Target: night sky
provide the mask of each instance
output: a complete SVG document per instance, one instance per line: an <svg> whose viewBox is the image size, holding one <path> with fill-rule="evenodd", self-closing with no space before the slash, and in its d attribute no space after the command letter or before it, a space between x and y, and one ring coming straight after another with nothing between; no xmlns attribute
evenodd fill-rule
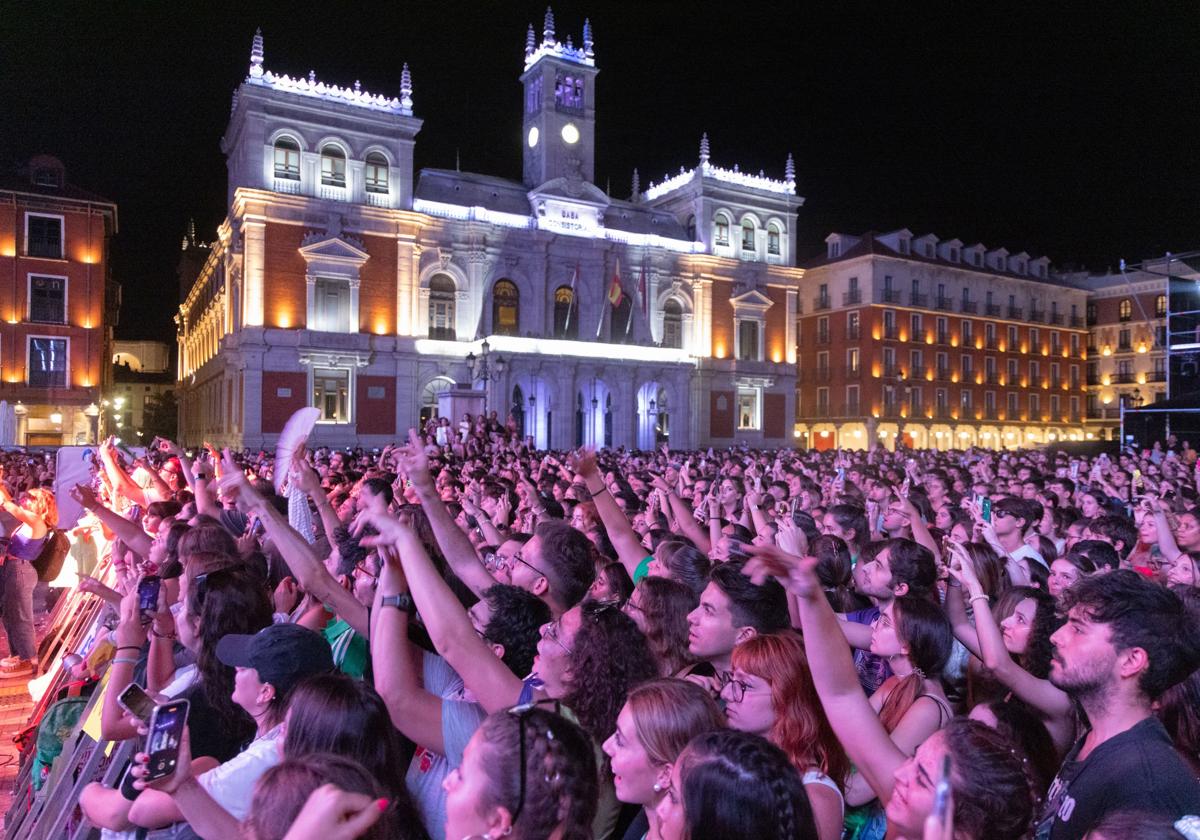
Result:
<svg viewBox="0 0 1200 840"><path fill-rule="evenodd" d="M780 177L787 152L794 152L804 204L799 216L801 258L818 254L829 231L911 230L1050 256L1056 266L1097 268L1200 247L1197 213L1200 179L1200 75L1195 52L1200 6L1192 2L1055 5L1051 12L1027 4L643 2L561 2L554 5L560 38L580 35L585 14L592 19L597 55L597 185L624 199L636 165L643 184L695 163L701 131L709 132L714 163ZM416 145L417 166L454 167L520 178L520 86L526 23L540 32L545 5L527 2L247 3L126 2L10 4L0 14L0 166L9 167L41 151L61 156L73 182L119 203L120 233L114 244L114 277L125 286L118 336L173 338L179 244L189 216L207 240L224 215L225 167L219 148L233 89L246 73L254 27L263 27L267 69L299 76L314 68L321 80L397 95L402 61L413 69L416 114L426 121Z"/></svg>

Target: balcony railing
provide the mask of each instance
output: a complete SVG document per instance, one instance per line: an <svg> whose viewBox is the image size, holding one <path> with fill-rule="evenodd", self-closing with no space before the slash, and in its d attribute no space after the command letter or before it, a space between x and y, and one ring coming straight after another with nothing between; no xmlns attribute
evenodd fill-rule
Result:
<svg viewBox="0 0 1200 840"><path fill-rule="evenodd" d="M1000 385L1000 378L998 372L992 372L986 374L985 378L985 382L990 385Z"/></svg>
<svg viewBox="0 0 1200 840"><path fill-rule="evenodd" d="M814 375L817 382L828 382L831 378L831 369L828 367L819 367L815 369Z"/></svg>
<svg viewBox="0 0 1200 840"><path fill-rule="evenodd" d="M923 365L919 365L915 366L910 366L907 378L911 380L916 380L925 379L927 368Z"/></svg>
<svg viewBox="0 0 1200 840"><path fill-rule="evenodd" d="M1136 382L1136 374L1129 372L1119 372L1112 375L1112 381L1118 384L1131 384Z"/></svg>
<svg viewBox="0 0 1200 840"><path fill-rule="evenodd" d="M895 418L900 416L900 403L889 403L885 402L882 407L882 416L889 418Z"/></svg>
<svg viewBox="0 0 1200 840"><path fill-rule="evenodd" d="M928 295L913 292L909 295L910 305L918 307L928 307Z"/></svg>
<svg viewBox="0 0 1200 840"><path fill-rule="evenodd" d="M948 345L950 342L950 337L948 332L940 332L936 334L936 343L940 345Z"/></svg>
<svg viewBox="0 0 1200 840"><path fill-rule="evenodd" d="M1065 320L1065 316L1061 313L1052 312L1050 316L1050 322L1051 324L1060 326L1064 324Z"/></svg>
<svg viewBox="0 0 1200 840"><path fill-rule="evenodd" d="M1063 382L1060 378L1051 378L1049 384L1050 389L1057 390L1062 388Z"/></svg>
<svg viewBox="0 0 1200 840"><path fill-rule="evenodd" d="M1019 319L1023 319L1023 308L1009 306L1007 312L1007 318L1016 320Z"/></svg>
<svg viewBox="0 0 1200 840"><path fill-rule="evenodd" d="M1167 378L1166 371L1151 371L1146 374L1146 382L1165 382Z"/></svg>
<svg viewBox="0 0 1200 840"><path fill-rule="evenodd" d="M885 340L898 340L899 336L899 330L897 326L893 325L891 326L885 325L883 334Z"/></svg>
<svg viewBox="0 0 1200 840"><path fill-rule="evenodd" d="M1073 314L1070 318L1070 326L1074 328L1082 328L1085 326L1085 322L1084 318Z"/></svg>
<svg viewBox="0 0 1200 840"><path fill-rule="evenodd" d="M862 407L860 402L848 402L841 407L841 416L851 418L860 417L862 412Z"/></svg>
<svg viewBox="0 0 1200 840"><path fill-rule="evenodd" d="M1044 310L1035 309L1031 309L1030 314L1030 320L1034 322L1044 322L1046 318L1046 314Z"/></svg>
<svg viewBox="0 0 1200 840"><path fill-rule="evenodd" d="M999 349L999 343L997 338L993 337L985 341L985 345L986 349L995 351Z"/></svg>
<svg viewBox="0 0 1200 840"><path fill-rule="evenodd" d="M859 379L862 374L862 370L861 366L857 367L851 367L847 366L844 370L844 377L847 379Z"/></svg>
<svg viewBox="0 0 1200 840"><path fill-rule="evenodd" d="M989 408L985 406L983 413L984 419L989 420L998 420L998 410L994 407Z"/></svg>
<svg viewBox="0 0 1200 840"><path fill-rule="evenodd" d="M1101 376L1097 373L1089 373L1086 380L1088 385L1094 386L1101 384Z"/></svg>
<svg viewBox="0 0 1200 840"><path fill-rule="evenodd" d="M1097 345L1089 343L1086 347L1086 351L1089 356L1093 356L1098 354L1099 350Z"/></svg>
<svg viewBox="0 0 1200 840"><path fill-rule="evenodd" d="M1001 313L1001 309L1000 305L994 304L985 304L985 314L994 317L999 317Z"/></svg>
<svg viewBox="0 0 1200 840"><path fill-rule="evenodd" d="M878 293L879 297L879 302L893 304L899 304L901 300L901 294L899 290L885 288L885 289Z"/></svg>
<svg viewBox="0 0 1200 840"><path fill-rule="evenodd" d="M855 325L856 326L848 326L846 330L846 339L849 341L855 341L860 339L861 334L861 330L859 326Z"/></svg>
<svg viewBox="0 0 1200 840"><path fill-rule="evenodd" d="M948 367L938 367L935 372L935 380L940 381L950 381L952 376L952 369Z"/></svg>
<svg viewBox="0 0 1200 840"><path fill-rule="evenodd" d="M945 297L938 297L935 302L936 309L944 311L950 311L953 307L953 302L951 298Z"/></svg>
<svg viewBox="0 0 1200 840"><path fill-rule="evenodd" d="M1117 344L1116 352L1132 352L1133 349L1131 343L1121 342Z"/></svg>
<svg viewBox="0 0 1200 840"><path fill-rule="evenodd" d="M883 366L882 373L883 377L888 378L895 378L899 376L900 372L899 366L894 364L890 365L886 364Z"/></svg>
<svg viewBox="0 0 1200 840"><path fill-rule="evenodd" d="M937 419L951 419L952 417L951 409L949 405L935 405L934 410L934 417Z"/></svg>
<svg viewBox="0 0 1200 840"><path fill-rule="evenodd" d="M819 311L831 309L831 298L818 296L813 299L813 311Z"/></svg>
<svg viewBox="0 0 1200 840"><path fill-rule="evenodd" d="M861 303L861 290L855 289L843 293L843 305L853 305Z"/></svg>
<svg viewBox="0 0 1200 840"><path fill-rule="evenodd" d="M976 301L962 300L960 306L961 311L966 314L975 314L978 310L978 304Z"/></svg>
<svg viewBox="0 0 1200 840"><path fill-rule="evenodd" d="M829 333L818 333L816 336L815 341L817 345L828 345L831 341Z"/></svg>

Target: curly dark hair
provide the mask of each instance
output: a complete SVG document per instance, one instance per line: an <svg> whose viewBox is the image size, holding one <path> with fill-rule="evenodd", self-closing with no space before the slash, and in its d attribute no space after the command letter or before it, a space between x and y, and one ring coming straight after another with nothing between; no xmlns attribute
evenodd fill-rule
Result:
<svg viewBox="0 0 1200 840"><path fill-rule="evenodd" d="M940 731L951 759L951 783L954 793L954 818L956 834L981 840L1007 840L1024 836L1034 816L1036 800L1031 766L1017 746L1001 732L977 721L955 718Z"/></svg>
<svg viewBox="0 0 1200 840"><path fill-rule="evenodd" d="M484 640L503 646L504 650L502 661L514 674L523 675L531 672L541 627L552 619L550 607L537 596L519 587L505 584L495 584L481 594L489 607L489 619L483 633Z"/></svg>
<svg viewBox="0 0 1200 840"><path fill-rule="evenodd" d="M1031 599L1036 603L1035 615L1028 638L1026 649L1017 659L1021 667L1035 677L1046 679L1049 673L1053 647L1050 637L1064 623L1057 612L1055 601L1045 590L1031 587L1023 586L1009 589L1003 597L1010 602L1013 610L1022 600ZM997 622L1001 605L997 602Z"/></svg>
<svg viewBox="0 0 1200 840"><path fill-rule="evenodd" d="M688 649L689 626L687 616L700 602L692 589L676 580L649 575L636 586L639 596L638 603L630 607L640 609L644 617L645 636L652 654L660 666L660 673L665 676L672 676L695 661Z"/></svg>
<svg viewBox="0 0 1200 840"><path fill-rule="evenodd" d="M799 773L782 750L760 736L733 730L721 730L695 736L680 756L679 762L686 837L690 840L723 840L730 837L753 837L762 840L792 840L803 837L817 837L810 804Z"/></svg>
<svg viewBox="0 0 1200 840"><path fill-rule="evenodd" d="M1044 796L1055 776L1061 763L1054 742L1040 716L1021 700L1014 697L1008 700L995 700L985 705L997 719L996 729L1022 751L1030 763L1035 787L1034 793L1039 799Z"/></svg>
<svg viewBox="0 0 1200 840"><path fill-rule="evenodd" d="M516 816L513 826L514 834L522 840L548 840L551 836L564 840L592 840L591 824L596 812L598 797L598 774L593 743L585 731L567 719L543 708L528 708L497 712L485 719L477 733L482 739L482 765L489 781L481 804L482 808L503 807ZM525 766L521 768L522 739L524 743ZM522 802L520 786L522 778L526 783Z"/></svg>
<svg viewBox="0 0 1200 840"><path fill-rule="evenodd" d="M658 676L658 668L646 639L631 618L611 605L585 601L580 607L581 613L580 626L575 635L570 658L570 686L561 701L575 713L584 730L598 743L602 743L614 730L617 717L629 690L646 681Z"/></svg>

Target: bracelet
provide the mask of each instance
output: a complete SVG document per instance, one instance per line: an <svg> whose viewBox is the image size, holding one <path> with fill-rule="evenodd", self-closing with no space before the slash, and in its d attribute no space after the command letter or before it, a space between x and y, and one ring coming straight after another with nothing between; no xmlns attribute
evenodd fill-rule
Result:
<svg viewBox="0 0 1200 840"><path fill-rule="evenodd" d="M969 603L973 603L979 600L990 601L990 597L983 593L979 593L969 598Z"/></svg>
<svg viewBox="0 0 1200 840"><path fill-rule="evenodd" d="M149 629L150 635L154 638L161 639L174 640L177 638L176 634L170 633L160 633L151 626Z"/></svg>
<svg viewBox="0 0 1200 840"><path fill-rule="evenodd" d="M127 658L118 658L120 657L112 659L112 664L126 664L135 665L139 664L139 660Z"/></svg>
<svg viewBox="0 0 1200 840"><path fill-rule="evenodd" d="M608 490L607 486L603 486L597 490L593 490L589 487L587 489L590 495L595 496L602 494Z"/></svg>
<svg viewBox="0 0 1200 840"><path fill-rule="evenodd" d="M141 646L120 646L116 648L116 653L119 653L124 650L128 650L141 651Z"/></svg>

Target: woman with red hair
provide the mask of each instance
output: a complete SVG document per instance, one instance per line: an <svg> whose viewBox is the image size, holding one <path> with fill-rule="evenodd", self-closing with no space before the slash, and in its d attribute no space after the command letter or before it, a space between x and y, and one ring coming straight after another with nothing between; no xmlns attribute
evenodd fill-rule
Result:
<svg viewBox="0 0 1200 840"><path fill-rule="evenodd" d="M736 646L732 654L732 677L722 691L730 728L763 736L779 747L802 775L804 787L810 801L819 840L839 840L843 824L843 787L850 770L850 764L825 715L814 687L803 643L795 633L785 632L756 636Z"/></svg>
<svg viewBox="0 0 1200 840"><path fill-rule="evenodd" d="M9 676L32 673L36 667L36 642L34 626L33 593L39 576L31 563L37 559L50 532L57 524L58 516L55 496L43 487L27 490L19 503L14 501L5 484L0 481L0 507L18 522L18 527L12 532L0 573L0 588L3 600L3 622L11 655L0 661L0 675Z"/></svg>

